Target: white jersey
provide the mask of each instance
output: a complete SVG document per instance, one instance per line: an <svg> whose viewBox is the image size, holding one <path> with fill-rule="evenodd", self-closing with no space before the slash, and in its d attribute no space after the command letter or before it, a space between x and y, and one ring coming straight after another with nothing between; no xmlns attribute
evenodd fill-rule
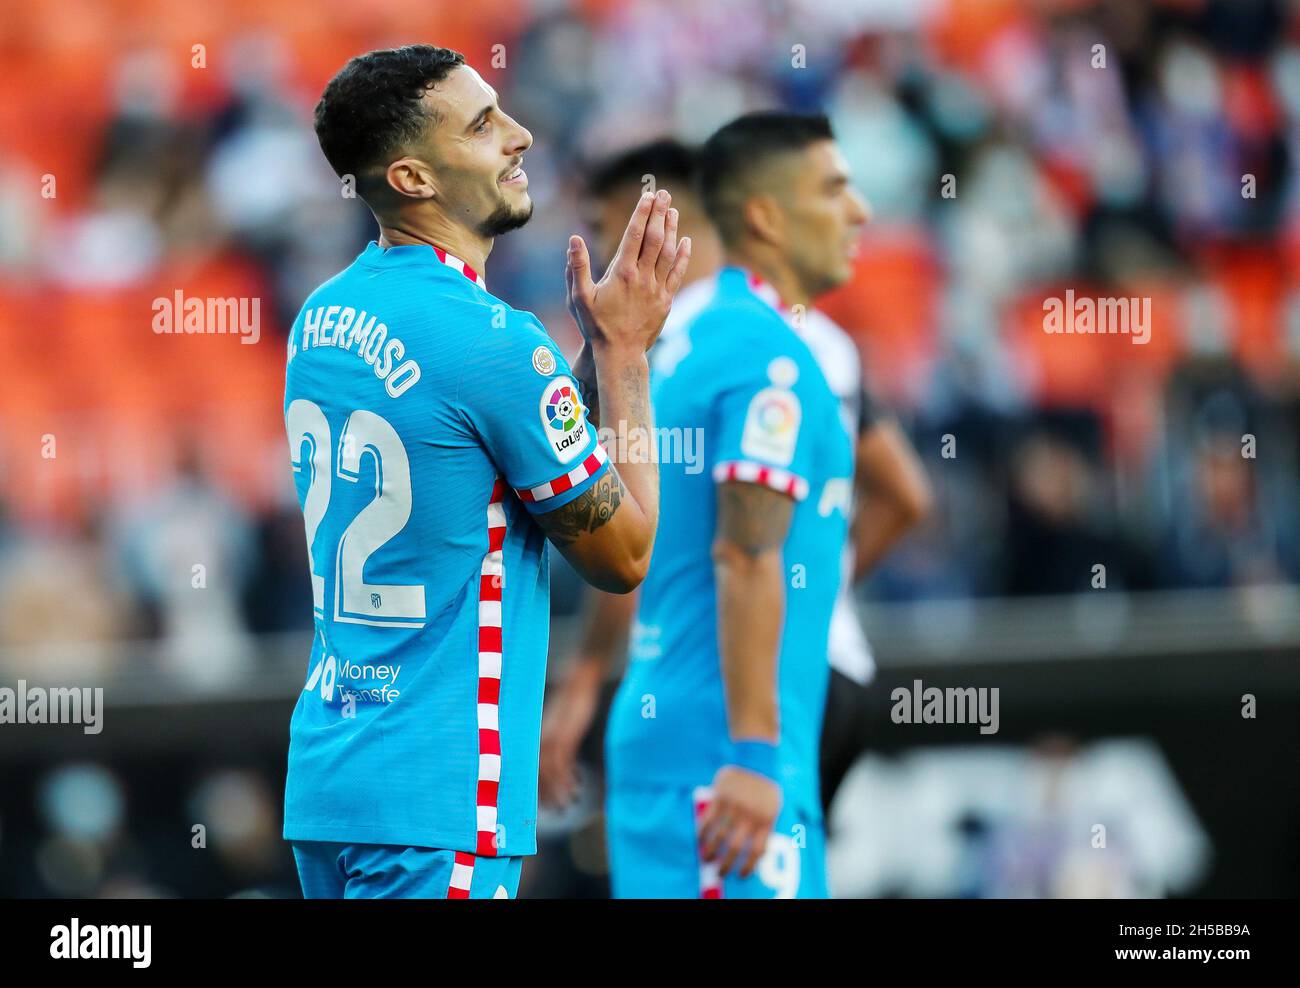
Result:
<svg viewBox="0 0 1300 988"><path fill-rule="evenodd" d="M856 344L848 334L823 312L811 308L792 324L814 355L840 405L841 418L856 453L861 405L861 361ZM872 680L875 672L874 657L857 614L852 592L853 551L851 541L846 547L842 562L840 587L831 618L828 650L831 667L863 686Z"/></svg>
<svg viewBox="0 0 1300 988"><path fill-rule="evenodd" d="M684 330L708 304L716 291L716 278L706 277L693 282L680 289L674 300L659 337L649 354L650 367L654 374L669 374L689 350L689 340Z"/></svg>
<svg viewBox="0 0 1300 988"><path fill-rule="evenodd" d="M857 346L849 335L823 312L809 308L800 319L791 318L787 310L782 310L811 351L840 405L841 420L855 451L861 410L861 364ZM863 686L875 676L874 658L856 612L851 587L853 557L851 545L845 549L839 591L832 614L828 650L831 667ZM679 290L659 338L650 355L652 371L658 374L669 373L689 350L689 339L683 330L709 302L716 289L716 279L707 276Z"/></svg>

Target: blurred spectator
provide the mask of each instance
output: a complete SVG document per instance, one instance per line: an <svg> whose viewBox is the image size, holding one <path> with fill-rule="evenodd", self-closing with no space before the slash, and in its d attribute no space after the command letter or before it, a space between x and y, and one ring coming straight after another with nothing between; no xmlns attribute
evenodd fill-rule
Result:
<svg viewBox="0 0 1300 988"><path fill-rule="evenodd" d="M1124 575L1115 541L1097 521L1099 514L1096 468L1070 443L1042 431L1026 440L1012 456L1011 509L1007 522L1006 592L1011 595L1080 593L1095 589L1123 589Z"/></svg>
<svg viewBox="0 0 1300 988"><path fill-rule="evenodd" d="M7 657L0 672L6 677L30 676L34 680L57 682L64 679L101 678L109 670L116 655L114 644L139 631L139 616L130 595L123 592L101 538L96 515L91 514L83 525L68 532L33 530L7 539L0 524L0 647L0 655ZM20 656L30 656L34 664L20 663Z"/></svg>
<svg viewBox="0 0 1300 988"><path fill-rule="evenodd" d="M1295 557L1275 525L1262 513L1250 460L1243 456L1240 436L1209 433L1199 441L1191 459L1190 474L1183 482L1184 496L1178 499L1185 506L1170 519L1163 556L1166 564L1165 582L1172 587L1201 588L1227 588L1262 583L1278 583L1295 578L1285 567Z"/></svg>
<svg viewBox="0 0 1300 988"><path fill-rule="evenodd" d="M225 869L246 885L256 883L274 873L279 864L281 855L280 820L277 805L280 794L271 790L260 776L249 771L223 770L201 779L190 800L190 810L197 825L203 826L203 847L217 855Z"/></svg>
<svg viewBox="0 0 1300 988"><path fill-rule="evenodd" d="M120 519L118 540L128 581L140 598L148 602L157 614L164 663L193 686L214 687L236 681L249 664L249 645L239 604L254 563L252 531L242 512L208 481L195 449L186 447L181 453L174 481Z"/></svg>

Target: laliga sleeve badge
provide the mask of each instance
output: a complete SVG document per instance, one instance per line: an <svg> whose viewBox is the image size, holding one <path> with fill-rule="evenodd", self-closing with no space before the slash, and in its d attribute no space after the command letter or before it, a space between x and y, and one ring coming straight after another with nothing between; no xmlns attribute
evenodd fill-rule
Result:
<svg viewBox="0 0 1300 988"><path fill-rule="evenodd" d="M586 445L587 423L583 406L577 388L569 378L561 375L548 382L542 393L540 404L540 415L543 431L557 458L561 463L569 463Z"/></svg>
<svg viewBox="0 0 1300 988"><path fill-rule="evenodd" d="M556 362L555 357L551 350L545 345L539 345L532 353L532 365L535 371L541 375L549 377L556 370Z"/></svg>
<svg viewBox="0 0 1300 988"><path fill-rule="evenodd" d="M757 393L749 405L741 440L742 456L780 467L788 466L793 460L801 419L801 404L794 392L782 387L768 387Z"/></svg>

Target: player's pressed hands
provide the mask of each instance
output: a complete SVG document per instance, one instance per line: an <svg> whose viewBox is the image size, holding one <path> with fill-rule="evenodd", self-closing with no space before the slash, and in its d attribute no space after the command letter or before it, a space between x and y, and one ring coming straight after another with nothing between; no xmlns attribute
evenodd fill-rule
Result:
<svg viewBox="0 0 1300 988"><path fill-rule="evenodd" d="M727 765L718 770L713 782L713 798L699 820L698 833L703 860L718 862L720 875L725 876L736 866L741 878L751 875L764 852L782 804L782 791L778 784L763 775L737 766Z"/></svg>
<svg viewBox="0 0 1300 988"><path fill-rule="evenodd" d="M566 276L568 307L589 345L598 350L609 348L642 353L652 345L661 330L688 267L691 251L690 237L677 241L678 216L666 189L654 194L644 193L633 212L616 253L602 279L593 282L589 252L583 239L576 235L570 238Z"/></svg>
<svg viewBox="0 0 1300 988"><path fill-rule="evenodd" d="M572 368L585 400L597 413L589 419L597 428L626 429L627 435L653 435L653 411L649 397L649 369L645 353L658 335L685 274L691 251L689 238L677 242L677 218L667 191L641 196L613 259L600 282L592 282L589 253L581 237L571 237L566 274L570 309L586 341ZM615 459L590 489L556 511L537 516L537 522L582 577L599 589L625 595L641 583L648 570L658 518L658 474L656 461L644 452Z"/></svg>

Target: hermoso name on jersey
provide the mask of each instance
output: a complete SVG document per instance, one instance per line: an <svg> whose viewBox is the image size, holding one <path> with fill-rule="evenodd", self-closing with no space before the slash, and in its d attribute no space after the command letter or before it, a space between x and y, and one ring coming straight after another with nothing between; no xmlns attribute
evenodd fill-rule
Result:
<svg viewBox="0 0 1300 988"><path fill-rule="evenodd" d="M287 359L292 360L301 351L323 347L332 347L354 352L372 368L376 377L384 381L388 394L394 398L400 397L422 377L419 364L413 359L402 360L407 348L400 338L389 335L388 326L375 315L350 306L331 305L317 307L303 312L300 345L290 336Z"/></svg>

